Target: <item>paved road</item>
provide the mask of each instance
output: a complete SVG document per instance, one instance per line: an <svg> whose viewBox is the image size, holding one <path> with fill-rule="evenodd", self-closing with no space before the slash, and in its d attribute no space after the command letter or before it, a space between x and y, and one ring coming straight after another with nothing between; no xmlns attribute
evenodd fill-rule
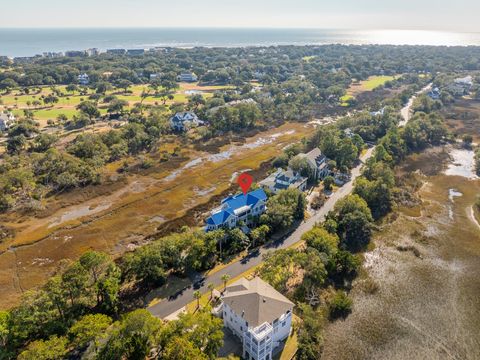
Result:
<svg viewBox="0 0 480 360"><path fill-rule="evenodd" d="M202 293L208 292L207 284L212 283L216 286L222 285L221 275L228 274L233 278L245 272L251 268L261 263L264 255L277 250L290 247L301 239L302 234L309 230L318 222L322 222L329 211L332 210L337 201L352 192L355 179L360 175L363 164L373 153L374 148L372 146L361 158L362 162L352 170L352 180L339 189L325 202L324 206L315 213L308 219L300 224L286 239L280 240L272 244L268 244L262 247L257 251L236 262L229 265L206 278L203 286L198 289ZM192 301L193 301L193 292L198 290L191 287L186 289L174 299L170 300L166 299L148 308L153 315L163 318L177 311Z"/></svg>
<svg viewBox="0 0 480 360"><path fill-rule="evenodd" d="M324 206L315 213L310 218L303 222L286 238L272 244L268 244L262 247L256 252L238 261L227 266L215 273L207 277L204 281L203 286L197 289L191 287L186 289L174 299L164 300L148 308L151 313L157 317L164 318L171 314L178 311L192 301L194 291L198 290L203 293L208 293L207 284L212 283L216 286L220 286L223 283L221 279L222 275L227 274L233 278L245 272L251 268L261 263L264 255L280 249L288 248L300 240L303 233L309 230L318 222L322 222L329 211L333 209L337 201L349 194L353 191L353 185L357 177L361 174L361 170L365 161L372 156L375 147L372 147L360 158L360 164L353 169L351 175L351 181L340 188L325 202ZM404 125L410 118L410 109L412 105L414 97L412 97L407 105L401 110L401 114L404 120L399 126ZM426 88L422 89L419 93L429 89L428 85Z"/></svg>

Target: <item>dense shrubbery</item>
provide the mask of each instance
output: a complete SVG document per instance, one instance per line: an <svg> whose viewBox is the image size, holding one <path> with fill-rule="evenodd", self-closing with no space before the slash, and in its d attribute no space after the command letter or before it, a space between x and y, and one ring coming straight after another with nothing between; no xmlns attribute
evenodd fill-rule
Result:
<svg viewBox="0 0 480 360"><path fill-rule="evenodd" d="M291 226L296 220L302 220L304 217L304 211L306 207L306 202L305 195L297 189L288 189L280 191L277 195L275 195L269 198L267 202L267 209L266 213L262 215L260 221L268 225L271 229L276 230L287 228Z"/></svg>
<svg viewBox="0 0 480 360"><path fill-rule="evenodd" d="M111 320L118 318L117 309L121 278L148 281L157 280L168 270L173 271L185 266L200 267L204 266L199 243L203 242L193 233L164 238L164 243L142 248L126 258L121 269L105 254L94 252L88 252L81 256L79 260L69 265L60 273L51 278L40 290L26 293L23 297L20 305L7 312L0 312L0 359L11 359L17 351L28 344L18 358L23 359L59 359L70 353L86 352L91 358L105 359L134 358L145 357L153 348L166 359L173 359L172 349L180 350L177 340L182 339L181 347L186 347L193 353L203 354L201 358L208 359L214 357L223 340L222 321L213 317L207 310L182 316L180 320L171 322L166 325L145 310L138 310L124 315L117 321ZM206 259L212 255L211 249L207 249ZM183 246L180 250L177 245Z"/></svg>

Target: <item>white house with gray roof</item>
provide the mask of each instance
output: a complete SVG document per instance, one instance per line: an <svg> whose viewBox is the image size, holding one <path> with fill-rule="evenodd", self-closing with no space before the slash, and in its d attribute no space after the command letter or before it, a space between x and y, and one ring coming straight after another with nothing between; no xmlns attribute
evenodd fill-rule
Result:
<svg viewBox="0 0 480 360"><path fill-rule="evenodd" d="M329 175L330 171L328 165L326 156L323 154L319 148L316 148L311 151L305 154L299 154L299 156L306 159L309 165L312 170L314 178L322 180Z"/></svg>
<svg viewBox="0 0 480 360"><path fill-rule="evenodd" d="M177 76L177 80L181 82L196 82L198 81L198 77L195 73L191 72L184 72Z"/></svg>
<svg viewBox="0 0 480 360"><path fill-rule="evenodd" d="M288 170L280 169L273 173L263 180L259 182L260 186L276 194L281 190L284 190L290 188L296 188L303 192L306 188L308 179L302 176L298 173L289 168Z"/></svg>
<svg viewBox="0 0 480 360"><path fill-rule="evenodd" d="M193 127L196 127L204 124L204 121L200 120L196 114L192 112L180 112L175 114L170 120L170 125L174 131L185 131Z"/></svg>
<svg viewBox="0 0 480 360"><path fill-rule="evenodd" d="M293 303L267 283L257 277L251 280L243 278L233 283L227 287L222 297L222 313L225 327L229 328L243 343L243 359L271 360L273 351L289 336L291 330Z"/></svg>
<svg viewBox="0 0 480 360"><path fill-rule="evenodd" d="M10 112L0 112L0 132L3 132L9 129L9 127L13 125L15 121L15 116Z"/></svg>

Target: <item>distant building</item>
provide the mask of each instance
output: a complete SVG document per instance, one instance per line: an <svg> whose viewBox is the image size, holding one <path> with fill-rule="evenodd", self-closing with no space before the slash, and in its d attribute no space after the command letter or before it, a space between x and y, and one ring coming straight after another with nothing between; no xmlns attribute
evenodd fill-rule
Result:
<svg viewBox="0 0 480 360"><path fill-rule="evenodd" d="M286 170L282 169L278 169L278 170L260 182L259 183L260 186L276 194L281 190L284 190L290 188L295 188L304 191L306 187L308 179L302 176L298 173L290 169Z"/></svg>
<svg viewBox="0 0 480 360"><path fill-rule="evenodd" d="M10 126L12 126L15 122L15 116L10 112L3 112L1 113L0 114L0 131L4 132L4 131L8 130Z"/></svg>
<svg viewBox="0 0 480 360"><path fill-rule="evenodd" d="M441 93L438 87L436 87L429 91L427 95L433 100L439 100L441 96Z"/></svg>
<svg viewBox="0 0 480 360"><path fill-rule="evenodd" d="M470 75L463 78L459 78L455 79L453 83L450 84L447 88L447 89L453 96L460 97L469 94L472 88L473 84L473 79Z"/></svg>
<svg viewBox="0 0 480 360"><path fill-rule="evenodd" d="M74 50L70 51L66 51L65 54L66 57L83 57L87 55L86 51L81 51Z"/></svg>
<svg viewBox="0 0 480 360"><path fill-rule="evenodd" d="M3 65L9 65L13 62L12 59L11 59L7 56L0 56L0 64Z"/></svg>
<svg viewBox="0 0 480 360"><path fill-rule="evenodd" d="M457 84L465 87L470 88L473 86L473 79L471 75L469 75L463 78L458 78L454 80L455 84Z"/></svg>
<svg viewBox="0 0 480 360"><path fill-rule="evenodd" d="M377 111L370 112L370 115L375 116L383 116L385 112L385 107L383 107L383 108Z"/></svg>
<svg viewBox="0 0 480 360"><path fill-rule="evenodd" d="M127 55L132 56L140 56L145 54L145 49L128 49L127 51Z"/></svg>
<svg viewBox="0 0 480 360"><path fill-rule="evenodd" d="M150 79L150 81L156 79L160 79L163 75L163 73L151 73L149 77Z"/></svg>
<svg viewBox="0 0 480 360"><path fill-rule="evenodd" d="M64 55L64 53L62 52L44 52L43 55L43 57L48 58L56 58L63 57Z"/></svg>
<svg viewBox="0 0 480 360"><path fill-rule="evenodd" d="M23 64L30 63L34 61L40 57L42 57L39 55L35 55L37 56L23 57L16 57L13 59L14 63L19 64Z"/></svg>
<svg viewBox="0 0 480 360"><path fill-rule="evenodd" d="M207 232L221 228L235 228L241 220L246 226L251 224L253 218L259 216L265 212L267 196L262 188L245 194L238 194L234 196L230 196L222 200L220 207L212 211L211 216L206 221L206 227L205 229Z"/></svg>
<svg viewBox="0 0 480 360"><path fill-rule="evenodd" d="M251 98L246 98L248 99L244 99L231 101L221 106L218 106L210 108L208 111L209 114L213 114L214 113L220 109L226 107L230 107L243 104L249 104L254 105L258 103L253 99Z"/></svg>
<svg viewBox="0 0 480 360"><path fill-rule="evenodd" d="M257 104L257 103L254 99L250 98L246 98L248 99L244 99L231 101L225 104L227 106L234 106L242 104Z"/></svg>
<svg viewBox="0 0 480 360"><path fill-rule="evenodd" d="M105 52L107 52L107 54L116 55L124 55L126 54L126 50L124 49L109 49Z"/></svg>
<svg viewBox="0 0 480 360"><path fill-rule="evenodd" d="M199 126L204 124L204 121L200 120L196 114L192 112L180 112L175 114L170 120L171 128L175 131L185 131L193 127Z"/></svg>
<svg viewBox="0 0 480 360"><path fill-rule="evenodd" d="M85 86L89 84L90 82L88 74L85 73L83 74L78 75L77 79L79 84Z"/></svg>
<svg viewBox="0 0 480 360"><path fill-rule="evenodd" d="M198 78L196 74L191 72L187 72L185 73L181 73L177 78L178 81L183 82L194 82L198 81Z"/></svg>
<svg viewBox="0 0 480 360"><path fill-rule="evenodd" d="M87 56L96 56L100 54L100 53L99 49L95 48L89 48L91 49L87 49L86 52Z"/></svg>
<svg viewBox="0 0 480 360"><path fill-rule="evenodd" d="M347 128L343 130L344 134L347 138L353 138L355 134L354 133L351 129L352 128Z"/></svg>
<svg viewBox="0 0 480 360"><path fill-rule="evenodd" d="M253 73L255 79L259 80L263 79L266 75L264 72L259 71L255 71L254 74Z"/></svg>
<svg viewBox="0 0 480 360"><path fill-rule="evenodd" d="M302 157L306 159L311 169L313 174L313 178L322 180L329 175L330 171L327 163L327 159L325 155L324 156L318 147L306 154L299 154L298 156Z"/></svg>
<svg viewBox="0 0 480 360"><path fill-rule="evenodd" d="M267 283L257 277L249 281L243 277L227 287L222 297L222 314L225 327L231 330L240 340L243 346L243 359L271 360L274 352L291 333L293 303Z"/></svg>
<svg viewBox="0 0 480 360"><path fill-rule="evenodd" d="M162 53L166 53L170 50L169 49L162 47L153 47L155 48L151 48L147 51L150 53L155 54Z"/></svg>

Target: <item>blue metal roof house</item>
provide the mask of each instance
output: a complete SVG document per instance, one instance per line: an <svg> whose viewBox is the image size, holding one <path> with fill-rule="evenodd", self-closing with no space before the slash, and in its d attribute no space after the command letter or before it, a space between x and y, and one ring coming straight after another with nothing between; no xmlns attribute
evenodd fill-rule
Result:
<svg viewBox="0 0 480 360"><path fill-rule="evenodd" d="M262 188L245 194L238 194L234 196L229 196L221 201L221 206L213 210L210 217L206 221L206 225L205 229L207 232L221 228L235 228L240 220L248 226L251 222L252 218L259 216L265 212L267 196Z"/></svg>

